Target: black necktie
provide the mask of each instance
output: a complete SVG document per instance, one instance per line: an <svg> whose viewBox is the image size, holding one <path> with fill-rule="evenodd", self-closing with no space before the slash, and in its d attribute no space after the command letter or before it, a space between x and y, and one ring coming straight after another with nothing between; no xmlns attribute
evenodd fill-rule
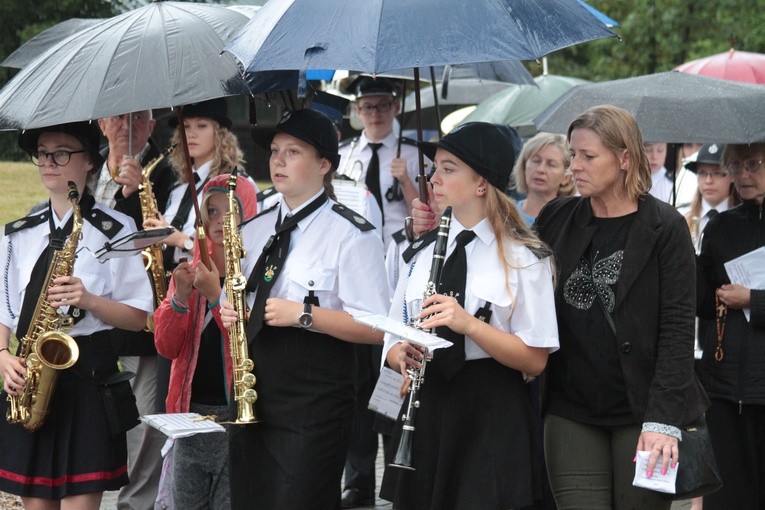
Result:
<svg viewBox="0 0 765 510"><path fill-rule="evenodd" d="M438 293L454 296L459 304L464 307L465 299L464 300L467 268L467 258L465 250L465 246L477 236L474 232L469 230L465 230L456 236L456 247L444 264ZM442 375L447 380L451 379L461 369L465 362L464 335L456 333L446 327L437 327L436 335L453 343L452 347L436 350L433 357L433 365Z"/></svg>
<svg viewBox="0 0 765 510"><path fill-rule="evenodd" d="M21 338L26 334L33 319L34 312L41 293L48 290L43 288L47 275L49 266L52 260L54 252L63 248L68 237L71 233L73 226L73 216L71 216L63 228L54 227L52 209L49 203L49 223L50 235L49 244L42 252L38 258L32 270L30 280L27 286L19 317L16 333L17 338ZM81 215L83 219L91 209L95 201L86 190L79 202ZM78 311L77 323L85 315L84 311Z"/></svg>
<svg viewBox="0 0 765 510"><path fill-rule="evenodd" d="M253 340L258 332L262 329L265 303L283 267L289 251L291 232L301 220L313 213L327 201L327 195L323 193L296 214L289 216L282 222L280 214L275 227L275 232L266 243L260 256L248 280L246 291L251 292L257 291L251 315L246 328L249 341Z"/></svg>
<svg viewBox="0 0 765 510"><path fill-rule="evenodd" d="M368 145L372 151L372 155L368 166L365 181L365 183L368 189L374 196L381 210L383 209L382 201L382 197L380 185L380 166L378 150L383 144L381 143L368 143Z"/></svg>

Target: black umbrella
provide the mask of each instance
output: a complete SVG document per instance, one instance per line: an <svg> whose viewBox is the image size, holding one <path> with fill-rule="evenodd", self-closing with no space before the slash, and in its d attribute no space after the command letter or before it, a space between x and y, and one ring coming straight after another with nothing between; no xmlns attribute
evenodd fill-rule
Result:
<svg viewBox="0 0 765 510"><path fill-rule="evenodd" d="M701 143L747 143L765 140L765 86L745 84L673 71L632 78L577 86L568 91L533 120L539 131L565 133L573 120L591 106L610 104L624 108L634 114L646 142L659 142L682 143L690 141Z"/></svg>

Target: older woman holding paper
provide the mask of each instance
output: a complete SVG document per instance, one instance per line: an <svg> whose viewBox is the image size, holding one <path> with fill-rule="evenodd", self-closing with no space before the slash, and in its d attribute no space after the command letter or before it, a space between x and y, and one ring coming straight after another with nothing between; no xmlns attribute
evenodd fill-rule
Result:
<svg viewBox="0 0 765 510"><path fill-rule="evenodd" d="M705 230L697 266L698 278L698 313L700 317L717 320L717 337L713 345L703 345L704 355L699 367L699 376L712 401L706 417L723 482L722 490L704 499L704 509L731 508L731 501L740 501L738 508L764 508L765 496L761 489L765 484L765 394L765 300L765 283L762 279L765 266L765 216L763 212L765 193L765 143L747 145L726 145L723 154L723 164L732 177L743 204L721 213L709 222ZM751 259L741 265L751 275L750 284L741 284L724 265L744 255Z"/></svg>

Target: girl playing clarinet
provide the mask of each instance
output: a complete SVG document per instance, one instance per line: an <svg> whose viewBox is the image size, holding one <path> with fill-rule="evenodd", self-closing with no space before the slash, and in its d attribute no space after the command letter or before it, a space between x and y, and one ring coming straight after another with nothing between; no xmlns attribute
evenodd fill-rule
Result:
<svg viewBox="0 0 765 510"><path fill-rule="evenodd" d="M433 257L433 243L422 242L409 267L409 276L400 278L389 315L399 320L422 319L421 326L454 343L451 347L434 351L420 393L411 457L414 471L387 466L380 495L401 509L509 509L531 505L540 489L533 453L532 416L524 378L542 373L549 353L558 348L553 291L553 266L548 250L524 224L514 204L503 194L521 146L519 137L512 128L484 123L468 123L435 143L422 143L422 151L435 162L435 172L430 181L438 209L453 208L443 271L437 293L423 300ZM422 367L422 348L386 333L384 354L388 364L402 373ZM399 441L400 427L392 442Z"/></svg>

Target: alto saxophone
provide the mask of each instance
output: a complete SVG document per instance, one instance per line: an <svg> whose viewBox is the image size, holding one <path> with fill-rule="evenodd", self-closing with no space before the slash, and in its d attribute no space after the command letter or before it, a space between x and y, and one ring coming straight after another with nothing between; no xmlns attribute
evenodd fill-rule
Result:
<svg viewBox="0 0 765 510"><path fill-rule="evenodd" d="M60 277L72 276L78 243L81 236L82 220L78 202L79 194L76 185L70 181L68 195L73 211L73 228L63 247L54 252L27 334L20 341L21 346L20 357L26 360L26 373L24 387L18 395L8 395L9 406L6 417L8 422L22 424L28 431L35 431L43 425L54 393L59 371L71 367L79 358L79 349L74 339L62 331L71 329L73 322L71 317L59 312L47 299L48 290L54 285L54 280Z"/></svg>
<svg viewBox="0 0 765 510"><path fill-rule="evenodd" d="M246 314L245 290L247 281L242 271L241 260L245 255L241 238L238 232L237 219L240 215L239 206L235 194L237 179L236 170L229 175L228 182L229 189L228 193L229 209L224 218L223 227L223 240L225 263L225 278L224 282L227 298L233 305L237 313L237 320L229 330L229 338L233 369L233 377L234 399L237 405L237 413L236 424L250 424L258 421L252 406L257 399L257 394L254 388L256 379L253 373L254 363L249 357L246 330Z"/></svg>
<svg viewBox="0 0 765 510"><path fill-rule="evenodd" d="M147 273L152 284L155 308L161 304L166 295L168 277L164 267L162 247L158 244L154 244L141 251ZM150 178L152 173L162 160L176 147L173 145L149 162L142 170L142 180L138 187L142 216L144 220L150 218L159 219L160 215ZM153 316L148 317L146 331L153 331Z"/></svg>
<svg viewBox="0 0 765 510"><path fill-rule="evenodd" d="M408 398L407 411L402 417L402 432L397 450L392 461L389 466L415 471L412 462L412 450L415 425L416 413L420 406L419 393L424 380L425 371L429 357L427 354L422 356L420 368L408 368L407 373L410 380L408 391ZM447 206L440 220L432 259L429 279L423 294L423 301L429 297L437 293L437 287L440 281L446 253L451 220L452 208ZM413 319L410 325L423 331L422 323L423 319Z"/></svg>

